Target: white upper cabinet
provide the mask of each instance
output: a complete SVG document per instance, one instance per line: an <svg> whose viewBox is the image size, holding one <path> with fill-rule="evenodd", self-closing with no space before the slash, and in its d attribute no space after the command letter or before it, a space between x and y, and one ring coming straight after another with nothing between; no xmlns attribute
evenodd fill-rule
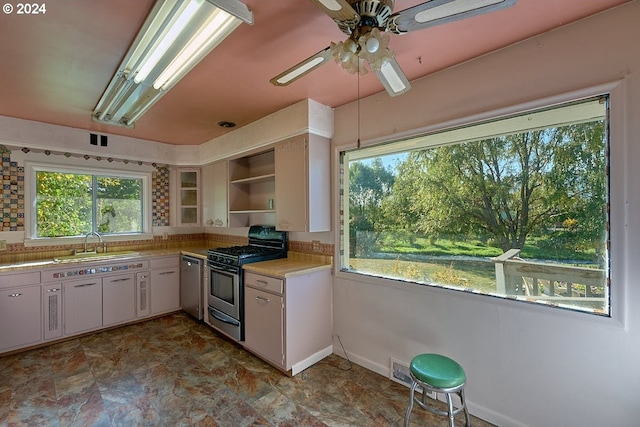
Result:
<svg viewBox="0 0 640 427"><path fill-rule="evenodd" d="M331 198L330 193L331 188L330 169L330 140L316 135L310 134L299 136L277 143L275 147L275 191L276 229L284 231L292 231L313 232L330 231Z"/></svg>

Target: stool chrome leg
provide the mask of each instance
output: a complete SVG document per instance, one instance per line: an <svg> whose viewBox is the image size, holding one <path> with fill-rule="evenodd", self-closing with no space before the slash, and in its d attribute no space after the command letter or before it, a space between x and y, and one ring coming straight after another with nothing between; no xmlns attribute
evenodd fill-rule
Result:
<svg viewBox="0 0 640 427"><path fill-rule="evenodd" d="M409 427L409 421L413 406L414 400L414 395L417 384L415 381L412 381L412 385L410 389L410 400L405 416L405 421L404 425L405 427Z"/></svg>
<svg viewBox="0 0 640 427"><path fill-rule="evenodd" d="M451 397L451 393L445 393L446 401L448 409L448 415L449 419L450 427L455 427L454 412L453 402Z"/></svg>
<svg viewBox="0 0 640 427"><path fill-rule="evenodd" d="M464 388L459 391L460 400L461 398L461 403L464 409L465 420L466 422L466 427L471 427L470 417L466 403L466 401L464 393Z"/></svg>

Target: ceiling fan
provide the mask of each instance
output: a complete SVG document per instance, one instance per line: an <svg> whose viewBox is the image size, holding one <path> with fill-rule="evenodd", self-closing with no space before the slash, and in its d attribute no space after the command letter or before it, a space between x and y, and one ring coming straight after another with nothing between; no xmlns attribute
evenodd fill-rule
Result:
<svg viewBox="0 0 640 427"><path fill-rule="evenodd" d="M395 0L310 0L335 21L341 31L349 36L346 40L335 43L297 64L270 80L275 86L284 86L289 84L329 61L332 58L348 72L363 74L373 70L391 97L406 93L411 86L388 46L390 34L402 34L494 11L512 6L518 0L431 0L393 14Z"/></svg>

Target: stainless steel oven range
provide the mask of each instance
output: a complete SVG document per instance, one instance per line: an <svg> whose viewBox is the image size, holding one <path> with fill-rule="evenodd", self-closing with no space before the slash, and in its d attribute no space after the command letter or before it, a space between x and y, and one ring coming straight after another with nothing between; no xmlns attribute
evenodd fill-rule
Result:
<svg viewBox="0 0 640 427"><path fill-rule="evenodd" d="M208 259L207 266L209 273L207 288L207 299L208 305L206 322L211 326L237 341L244 341L244 295L243 264L287 257L288 239L286 232L276 231L274 226L250 226L248 237L249 245L212 249L208 250Z"/></svg>

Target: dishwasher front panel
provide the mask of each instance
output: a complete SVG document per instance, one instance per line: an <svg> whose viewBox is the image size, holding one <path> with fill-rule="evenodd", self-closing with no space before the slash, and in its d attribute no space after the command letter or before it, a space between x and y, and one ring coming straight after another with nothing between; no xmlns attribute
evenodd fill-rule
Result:
<svg viewBox="0 0 640 427"><path fill-rule="evenodd" d="M204 260L193 257L186 256L182 256L181 265L180 287L181 303L182 310L199 320L203 320L203 296L202 283Z"/></svg>

